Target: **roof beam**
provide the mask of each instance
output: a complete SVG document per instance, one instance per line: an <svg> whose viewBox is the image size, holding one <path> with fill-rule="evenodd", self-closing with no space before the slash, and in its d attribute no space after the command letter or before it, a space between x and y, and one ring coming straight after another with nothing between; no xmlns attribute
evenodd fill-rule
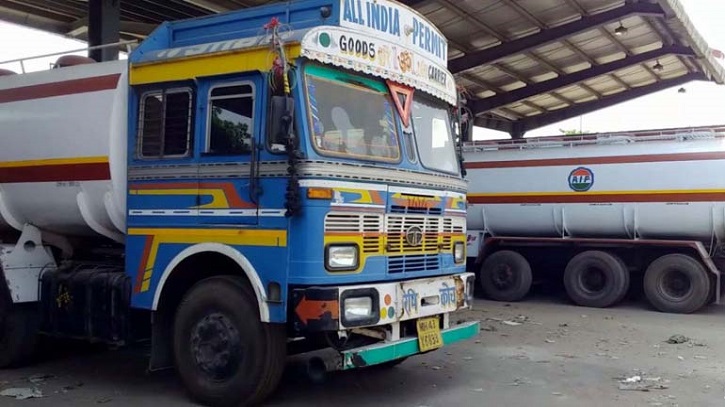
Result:
<svg viewBox="0 0 725 407"><path fill-rule="evenodd" d="M38 29L55 33L64 33L67 24L61 21L55 16L45 14L33 13L14 4L3 0L0 0L0 20L20 25L31 27Z"/></svg>
<svg viewBox="0 0 725 407"><path fill-rule="evenodd" d="M247 1L242 1L238 0L234 1L226 0L183 0L183 2L187 3L200 8L210 11L214 13L221 13L242 8L248 8L254 6Z"/></svg>
<svg viewBox="0 0 725 407"><path fill-rule="evenodd" d="M634 88L630 91L622 92L595 101L580 103L570 107L553 111L547 114L530 117L519 121L526 131L552 124L608 107L633 99L666 89L672 87L679 86L694 80L707 80L707 77L701 73L692 73L682 76L657 82L647 85Z"/></svg>
<svg viewBox="0 0 725 407"><path fill-rule="evenodd" d="M432 0L397 0L400 2L410 7L415 7L424 3L431 1Z"/></svg>
<svg viewBox="0 0 725 407"><path fill-rule="evenodd" d="M490 48L475 52L463 57L450 61L448 65L451 72L456 73L482 65L490 64L513 54L525 52L579 33L585 32L605 24L623 19L631 15L645 15L664 16L664 11L659 5L645 2L629 3L609 11L582 18L576 21L549 29L545 29L536 34L531 35Z"/></svg>
<svg viewBox="0 0 725 407"><path fill-rule="evenodd" d="M474 126L482 127L490 129L495 130L511 133L513 129L513 124L514 122L495 118L491 116L487 116L485 117L477 117L474 121Z"/></svg>
<svg viewBox="0 0 725 407"><path fill-rule="evenodd" d="M475 114L480 113L513 103L541 94L572 85L634 65L640 64L665 55L696 55L689 47L675 46L670 46L635 55L605 64L599 65L549 80L528 85L528 86L483 99L473 101L468 105Z"/></svg>

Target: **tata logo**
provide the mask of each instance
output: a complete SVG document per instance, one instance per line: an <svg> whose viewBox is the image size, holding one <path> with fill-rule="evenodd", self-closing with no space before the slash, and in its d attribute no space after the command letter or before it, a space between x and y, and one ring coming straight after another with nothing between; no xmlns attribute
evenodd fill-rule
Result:
<svg viewBox="0 0 725 407"><path fill-rule="evenodd" d="M435 204L433 200L422 197L407 197L407 207L411 208L420 209L428 209L432 208Z"/></svg>
<svg viewBox="0 0 725 407"><path fill-rule="evenodd" d="M578 192L584 192L589 190L593 186L594 180L594 176L593 172L589 169L584 167L578 167L569 173L568 182L569 186L573 191Z"/></svg>
<svg viewBox="0 0 725 407"><path fill-rule="evenodd" d="M407 229L405 236L406 241L409 246L413 247L417 247L421 245L423 240L423 232L421 228L417 226L412 226Z"/></svg>

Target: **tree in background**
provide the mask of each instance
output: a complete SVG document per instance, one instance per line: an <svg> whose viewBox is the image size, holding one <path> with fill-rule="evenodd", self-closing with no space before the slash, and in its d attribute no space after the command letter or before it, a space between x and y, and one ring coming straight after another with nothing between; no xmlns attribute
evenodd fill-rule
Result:
<svg viewBox="0 0 725 407"><path fill-rule="evenodd" d="M583 130L569 129L571 130L563 129L559 129L560 132L564 135L569 136L574 135L591 134L591 132L587 130Z"/></svg>

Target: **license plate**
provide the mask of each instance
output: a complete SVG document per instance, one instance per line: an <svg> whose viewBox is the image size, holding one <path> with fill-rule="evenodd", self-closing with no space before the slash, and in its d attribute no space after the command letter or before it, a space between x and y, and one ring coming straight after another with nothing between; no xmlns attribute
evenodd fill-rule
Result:
<svg viewBox="0 0 725 407"><path fill-rule="evenodd" d="M419 347L421 352L424 352L439 348L443 346L443 342L439 324L439 319L436 315L435 317L421 318L417 320L417 326Z"/></svg>

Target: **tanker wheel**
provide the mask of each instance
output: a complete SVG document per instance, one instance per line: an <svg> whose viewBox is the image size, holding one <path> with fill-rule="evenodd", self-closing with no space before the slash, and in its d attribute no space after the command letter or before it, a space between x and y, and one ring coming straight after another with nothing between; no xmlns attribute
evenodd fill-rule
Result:
<svg viewBox="0 0 725 407"><path fill-rule="evenodd" d="M284 369L286 344L285 333L280 325L261 323L254 295L241 279L227 276L220 276L203 280L190 289L177 309L174 327L174 353L177 371L183 383L193 398L206 405L217 406L233 406L261 403L276 387Z"/></svg>
<svg viewBox="0 0 725 407"><path fill-rule="evenodd" d="M587 251L577 255L570 260L566 267L564 275L564 284L568 295L576 303L583 306L602 308L610 306L621 300L626 294L629 288L630 276L624 262L616 256L610 253L599 251Z"/></svg>
<svg viewBox="0 0 725 407"><path fill-rule="evenodd" d="M518 301L524 298L529 291L532 283L532 272L529 262L520 254L513 251L503 250L494 253L487 257L482 266L479 277L481 286L486 296L491 299L498 301Z"/></svg>
<svg viewBox="0 0 725 407"><path fill-rule="evenodd" d="M0 368L18 367L27 364L33 357L35 353L38 338L37 334L39 318L37 304L14 304L9 307L4 315L0 315Z"/></svg>
<svg viewBox="0 0 725 407"><path fill-rule="evenodd" d="M681 254L670 254L661 257L652 262L645 272L644 281L644 292L650 303L659 311L673 313L692 313L704 306L710 298L711 282L706 270L699 261L687 255Z"/></svg>

